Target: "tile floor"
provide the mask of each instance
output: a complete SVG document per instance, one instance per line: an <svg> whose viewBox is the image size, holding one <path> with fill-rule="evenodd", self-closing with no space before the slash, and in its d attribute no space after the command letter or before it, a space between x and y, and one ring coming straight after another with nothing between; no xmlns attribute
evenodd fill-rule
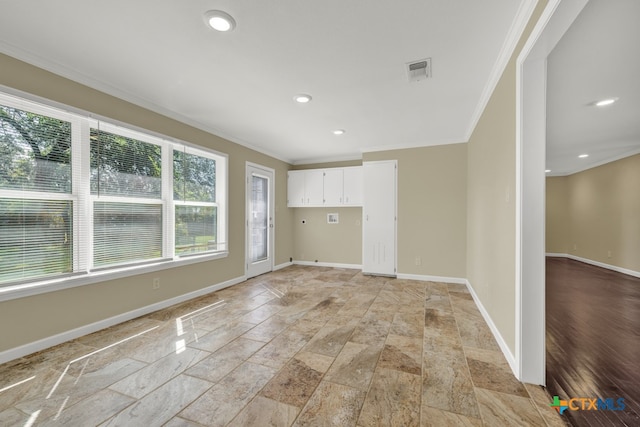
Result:
<svg viewBox="0 0 640 427"><path fill-rule="evenodd" d="M541 387L522 384L515 379L465 286L459 285L370 277L353 270L293 266L127 322L0 366L0 426L60 425L69 426L404 426L564 426L563 420L549 405L549 398Z"/></svg>

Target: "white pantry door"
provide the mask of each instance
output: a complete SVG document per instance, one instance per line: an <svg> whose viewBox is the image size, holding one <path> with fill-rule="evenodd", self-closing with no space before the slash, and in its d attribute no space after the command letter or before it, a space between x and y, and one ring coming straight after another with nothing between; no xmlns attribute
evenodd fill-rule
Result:
<svg viewBox="0 0 640 427"><path fill-rule="evenodd" d="M363 210L363 273L370 274L396 276L396 224L397 160L387 161L363 162L363 187L364 191Z"/></svg>

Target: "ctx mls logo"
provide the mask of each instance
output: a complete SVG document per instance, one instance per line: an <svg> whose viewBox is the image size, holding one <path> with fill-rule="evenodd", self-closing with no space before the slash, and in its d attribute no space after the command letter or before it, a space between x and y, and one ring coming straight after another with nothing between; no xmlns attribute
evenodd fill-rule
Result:
<svg viewBox="0 0 640 427"><path fill-rule="evenodd" d="M553 401L550 406L554 408L562 415L567 410L575 411L582 410L598 410L621 411L625 409L624 398L620 397L614 400L614 398L573 398L566 400L561 400L558 395L554 396Z"/></svg>

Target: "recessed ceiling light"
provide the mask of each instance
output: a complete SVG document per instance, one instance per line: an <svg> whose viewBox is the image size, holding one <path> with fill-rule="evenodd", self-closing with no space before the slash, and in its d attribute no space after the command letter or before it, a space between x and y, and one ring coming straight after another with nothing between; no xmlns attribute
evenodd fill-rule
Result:
<svg viewBox="0 0 640 427"><path fill-rule="evenodd" d="M230 15L225 12L217 10L211 10L204 13L205 22L212 28L218 31L222 32L226 32L230 31L234 29L236 24L235 20Z"/></svg>
<svg viewBox="0 0 640 427"><path fill-rule="evenodd" d="M607 98L609 99L605 99L595 102L595 106L601 107L610 105L614 103L619 99L617 98Z"/></svg>
<svg viewBox="0 0 640 427"><path fill-rule="evenodd" d="M545 173L549 173L552 171L550 169L546 169L545 172Z"/></svg>
<svg viewBox="0 0 640 427"><path fill-rule="evenodd" d="M337 129L333 131L333 134L336 135L343 135L345 132L345 130L341 129Z"/></svg>
<svg viewBox="0 0 640 427"><path fill-rule="evenodd" d="M577 157L582 158L586 158L590 156L587 154L582 154Z"/></svg>
<svg viewBox="0 0 640 427"><path fill-rule="evenodd" d="M312 99L311 95L305 94L299 94L295 96L294 95L294 100L299 103L307 103L311 101Z"/></svg>

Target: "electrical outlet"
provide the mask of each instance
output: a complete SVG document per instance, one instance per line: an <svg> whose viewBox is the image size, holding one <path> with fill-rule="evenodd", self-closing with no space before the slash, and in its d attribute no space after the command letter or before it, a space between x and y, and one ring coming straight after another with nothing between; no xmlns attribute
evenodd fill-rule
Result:
<svg viewBox="0 0 640 427"><path fill-rule="evenodd" d="M160 288L160 278L154 278L152 283L152 287L155 291L156 290Z"/></svg>
<svg viewBox="0 0 640 427"><path fill-rule="evenodd" d="M420 256L416 256L415 259L415 264L416 266L420 266L421 264L421 258Z"/></svg>
<svg viewBox="0 0 640 427"><path fill-rule="evenodd" d="M611 258L612 257L612 253L611 250L608 250L608 255L607 253L608 258Z"/></svg>
<svg viewBox="0 0 640 427"><path fill-rule="evenodd" d="M574 243L573 248L575 250L577 250L577 244Z"/></svg>

